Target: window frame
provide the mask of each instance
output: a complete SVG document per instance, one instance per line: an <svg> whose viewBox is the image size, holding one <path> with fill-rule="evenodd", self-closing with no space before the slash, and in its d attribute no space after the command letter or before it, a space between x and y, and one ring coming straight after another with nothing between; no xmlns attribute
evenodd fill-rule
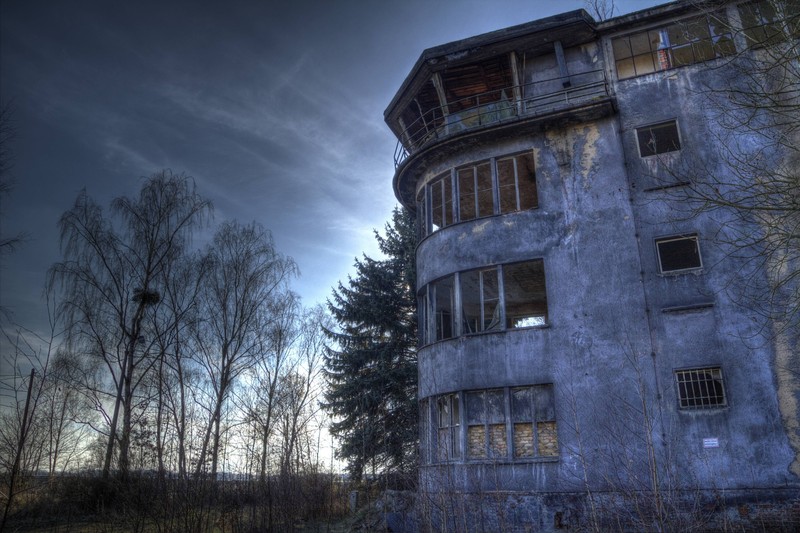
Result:
<svg viewBox="0 0 800 533"><path fill-rule="evenodd" d="M443 464L456 462L469 463L502 463L515 464L556 462L560 459L562 446L558 437L558 428L555 403L555 390L553 383L521 385L449 392L428 397L420 402L423 407L423 416L428 413L431 429L421 440L423 462L427 465ZM531 439L528 448L531 454L517 454L516 427L523 424L530 426L529 434L522 437ZM527 391L529 404L526 416L517 416L513 396L516 391ZM489 395L499 395L499 400L493 404L501 411L491 415ZM474 433L482 442L478 444L470 442L470 427L483 429ZM442 405L449 407L450 420L442 420ZM548 436L553 440L548 443L543 443L543 436ZM546 424L547 435L541 431L542 424ZM501 425L503 430L492 433ZM480 413L473 413L476 405ZM556 453L546 454L542 451L552 451Z"/></svg>
<svg viewBox="0 0 800 533"><path fill-rule="evenodd" d="M460 165L439 173L419 188L415 201L417 208L417 220L420 241L440 230L455 224L518 212L538 209L540 204L534 152L530 149ZM498 163L503 163L509 160L513 161L514 176L515 210L503 211L501 195L504 191L500 187L498 173ZM479 176L479 168L488 164L489 178L492 190L478 190ZM518 160L523 157L528 158L532 171L532 180L526 182L520 178L521 167ZM472 170L472 190L463 197L461 173ZM489 203L481 204L480 193L491 192L491 213L485 214L481 213L479 206ZM469 215L462 208L462 200L471 199L473 214ZM524 191L521 186L532 184L533 191ZM523 203L534 203L529 207L523 207ZM445 200L449 193L450 201L449 205ZM441 225L437 224L437 214Z"/></svg>
<svg viewBox="0 0 800 533"><path fill-rule="evenodd" d="M695 15L615 36L610 39L610 50L613 57L613 71L619 81L682 67L699 64L736 54L733 29L728 19L726 11L723 9L712 13ZM679 32L684 27L700 22L704 21L705 34L701 37L687 38L685 42L671 43L670 33L674 34L677 27ZM675 50L691 50L692 60L677 64ZM705 58L697 56L701 44L709 44L713 53L713 57ZM621 75L620 65L624 62L629 62L631 74ZM647 50L642 46L640 52L634 49L636 44L646 45ZM718 33L713 31L720 27L728 30ZM633 43L634 37L641 43ZM723 47L721 43L727 43L727 48Z"/></svg>
<svg viewBox="0 0 800 533"><path fill-rule="evenodd" d="M726 390L724 376L721 366L705 366L673 370L675 384L677 393L677 402L678 410L684 412L692 412L716 410L727 408L729 404L729 399ZM687 375L705 373L709 376L701 380L701 379L682 380L681 377ZM709 386L713 383L719 384L719 391L715 390L713 394L709 393ZM706 403L712 398L720 398L714 403ZM705 391L700 391L697 395L698 389L705 387ZM690 387L693 383L696 386Z"/></svg>
<svg viewBox="0 0 800 533"><path fill-rule="evenodd" d="M637 127L635 129L636 140L640 158L644 159L656 157L675 152L680 152L683 148L683 141L679 125L678 120L673 118L673 119L661 121ZM652 131L658 129L662 129L671 125L675 128L675 137L677 140L677 147L667 150L657 151L658 147L656 144L652 149L652 153L644 154L642 144L643 132L646 136L645 130L651 132L649 136L653 138Z"/></svg>
<svg viewBox="0 0 800 533"><path fill-rule="evenodd" d="M659 272L660 275L665 276L677 275L690 272L697 272L702 271L704 267L700 245L700 240L697 233L685 233L654 238L654 243ZM698 261L698 265L689 267L669 270L664 270L661 249L659 245L665 243L680 241L682 240L693 241Z"/></svg>

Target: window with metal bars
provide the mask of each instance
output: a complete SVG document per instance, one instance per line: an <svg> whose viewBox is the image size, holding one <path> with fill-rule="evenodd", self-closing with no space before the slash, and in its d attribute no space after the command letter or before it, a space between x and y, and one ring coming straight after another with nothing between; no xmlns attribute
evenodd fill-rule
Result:
<svg viewBox="0 0 800 533"><path fill-rule="evenodd" d="M697 369L679 370L675 372L676 381L678 389L679 407L686 410L697 409L712 409L726 406L727 402L723 382L721 367L710 367Z"/></svg>

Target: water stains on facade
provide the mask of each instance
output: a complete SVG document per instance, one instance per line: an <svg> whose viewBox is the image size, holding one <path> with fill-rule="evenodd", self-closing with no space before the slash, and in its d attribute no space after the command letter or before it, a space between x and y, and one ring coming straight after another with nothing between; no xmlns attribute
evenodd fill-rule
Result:
<svg viewBox="0 0 800 533"><path fill-rule="evenodd" d="M731 288L757 278L767 287L767 276L731 254L717 238L720 227L712 212L681 217L673 192L691 178L689 162L703 161L705 169L728 172L714 147L719 128L701 87L730 73L724 64L737 54L750 53L748 39L771 28L768 16L744 26L766 3L714 3L713 10L682 0L598 23L582 9L425 50L385 112L385 120L397 137L395 191L399 200L418 215L420 242L417 252L420 335L419 366L421 497L424 519L439 529L524 531L596 526L623 507L631 523L647 524L668 508L694 520L688 501L720 503L752 518L751 506L770 501L787 514L800 486L800 435L797 422L800 396L796 331L772 335L732 294ZM781 2L789 11L797 2Z"/></svg>

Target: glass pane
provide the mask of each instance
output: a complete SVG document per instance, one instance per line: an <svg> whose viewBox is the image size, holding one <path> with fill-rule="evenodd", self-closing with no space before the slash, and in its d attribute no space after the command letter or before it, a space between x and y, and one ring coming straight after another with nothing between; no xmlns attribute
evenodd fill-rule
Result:
<svg viewBox="0 0 800 533"><path fill-rule="evenodd" d="M649 53L645 55L641 55L634 57L634 67L637 75L641 75L651 73L656 71L656 67L654 61L654 54Z"/></svg>
<svg viewBox="0 0 800 533"><path fill-rule="evenodd" d="M462 305L463 334L475 333L483 330L482 329L480 290L480 271L473 271L460 274L461 301Z"/></svg>
<svg viewBox="0 0 800 533"><path fill-rule="evenodd" d="M628 58L617 62L616 64L618 76L621 79L632 77L636 76L633 59Z"/></svg>
<svg viewBox="0 0 800 533"><path fill-rule="evenodd" d="M511 328L545 325L547 318L547 307L544 269L542 259L528 262L507 265L503 266L503 276L506 313L506 327Z"/></svg>
<svg viewBox="0 0 800 533"><path fill-rule="evenodd" d="M512 420L515 422L531 421L533 419L532 402L532 392L530 387L524 387L526 388L513 389L511 392L511 402Z"/></svg>
<svg viewBox="0 0 800 533"><path fill-rule="evenodd" d="M465 394L466 414L467 425L481 424L485 423L486 417L483 392L469 392Z"/></svg>
<svg viewBox="0 0 800 533"><path fill-rule="evenodd" d="M647 54L654 50L656 48L651 48L647 32L643 32L629 37L633 56Z"/></svg>
<svg viewBox="0 0 800 533"><path fill-rule="evenodd" d="M491 170L489 162L477 166L476 174L478 193L478 217L491 216L494 212L493 201L493 188Z"/></svg>
<svg viewBox="0 0 800 533"><path fill-rule="evenodd" d="M516 157L517 167L517 178L519 190L520 204L520 209L524 210L538 207L538 196L536 186L536 180L533 153L525 153Z"/></svg>
<svg viewBox="0 0 800 533"><path fill-rule="evenodd" d="M476 197L474 171L473 167L458 170L459 194L459 204L460 220L463 221L471 220L477 217L476 206Z"/></svg>
<svg viewBox="0 0 800 533"><path fill-rule="evenodd" d="M630 41L629 37L624 37L616 39L612 40L613 53L616 60L626 59L632 56L630 45Z"/></svg>
<svg viewBox="0 0 800 533"><path fill-rule="evenodd" d="M499 191L499 201L500 213L508 213L518 210L517 199L517 190L514 163L514 159L505 159L497 161L497 167Z"/></svg>
<svg viewBox="0 0 800 533"><path fill-rule="evenodd" d="M453 316L453 277L450 276L432 284L433 292L434 313L436 340L448 339L454 337Z"/></svg>
<svg viewBox="0 0 800 533"><path fill-rule="evenodd" d="M443 209L442 186L441 181L436 181L430 187L432 215L432 232L444 227L445 215Z"/></svg>
<svg viewBox="0 0 800 533"><path fill-rule="evenodd" d="M712 44L710 40L703 40L693 44L693 48L695 60L699 62L703 61L707 61L715 58L716 54Z"/></svg>
<svg viewBox="0 0 800 533"><path fill-rule="evenodd" d="M691 43L683 46L674 47L672 50L673 62L674 66L680 66L693 64L695 62Z"/></svg>
<svg viewBox="0 0 800 533"><path fill-rule="evenodd" d="M482 278L483 300L483 330L488 331L496 330L502 327L500 317L499 294L497 273L496 269L481 271Z"/></svg>
<svg viewBox="0 0 800 533"><path fill-rule="evenodd" d="M505 412L504 391L500 388L499 390L486 391L486 421L489 423L500 423L505 421Z"/></svg>
<svg viewBox="0 0 800 533"><path fill-rule="evenodd" d="M538 421L551 421L555 419L555 404L553 394L553 385L540 385L533 388L535 411L535 419Z"/></svg>

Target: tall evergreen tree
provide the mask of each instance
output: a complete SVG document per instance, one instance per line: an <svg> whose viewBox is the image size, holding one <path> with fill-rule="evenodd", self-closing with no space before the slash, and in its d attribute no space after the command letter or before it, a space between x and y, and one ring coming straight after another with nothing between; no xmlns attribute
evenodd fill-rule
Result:
<svg viewBox="0 0 800 533"><path fill-rule="evenodd" d="M414 216L402 208L395 208L391 223L386 224L384 237L375 231L380 250L387 257L379 261L366 256L355 262L356 277L349 277L346 286L340 282L327 305L339 327L335 331L326 329L326 334L336 347L327 347L325 360L328 385L325 406L335 419L330 429L341 441L338 457L347 460L350 474L359 477L365 472L408 473L415 469L418 433L416 341L417 335L414 256L416 241Z"/></svg>

